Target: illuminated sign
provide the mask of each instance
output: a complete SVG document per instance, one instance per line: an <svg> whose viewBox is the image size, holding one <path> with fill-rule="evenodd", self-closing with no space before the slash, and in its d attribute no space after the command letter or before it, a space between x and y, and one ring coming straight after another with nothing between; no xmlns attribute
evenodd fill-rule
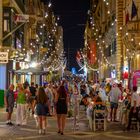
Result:
<svg viewBox="0 0 140 140"><path fill-rule="evenodd" d="M0 52L0 63L8 63L8 52Z"/></svg>
<svg viewBox="0 0 140 140"><path fill-rule="evenodd" d="M111 73L111 78L115 79L116 77L116 70L112 70Z"/></svg>

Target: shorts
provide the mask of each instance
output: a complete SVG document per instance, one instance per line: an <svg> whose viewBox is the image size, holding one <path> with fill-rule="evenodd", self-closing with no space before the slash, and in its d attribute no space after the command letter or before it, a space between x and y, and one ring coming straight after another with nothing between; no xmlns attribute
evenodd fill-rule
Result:
<svg viewBox="0 0 140 140"><path fill-rule="evenodd" d="M32 104L35 99L35 96L30 96L29 98L28 96L27 103L28 103Z"/></svg>
<svg viewBox="0 0 140 140"><path fill-rule="evenodd" d="M49 112L48 106L43 104L40 104L40 103L36 105L36 114L39 116L47 116Z"/></svg>
<svg viewBox="0 0 140 140"><path fill-rule="evenodd" d="M110 105L111 109L117 109L118 107L118 103L111 102Z"/></svg>
<svg viewBox="0 0 140 140"><path fill-rule="evenodd" d="M6 108L6 112L11 113L13 112L13 106L10 106Z"/></svg>

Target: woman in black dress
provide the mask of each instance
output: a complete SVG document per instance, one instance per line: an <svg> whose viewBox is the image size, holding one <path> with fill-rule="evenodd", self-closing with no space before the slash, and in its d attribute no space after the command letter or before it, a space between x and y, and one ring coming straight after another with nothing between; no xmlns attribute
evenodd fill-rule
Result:
<svg viewBox="0 0 140 140"><path fill-rule="evenodd" d="M62 133L60 134L63 135L63 133L65 125L66 120L67 108L68 98L67 100L67 95L64 85L64 81L60 87L59 87L56 98L56 107L57 119L58 129L58 133Z"/></svg>

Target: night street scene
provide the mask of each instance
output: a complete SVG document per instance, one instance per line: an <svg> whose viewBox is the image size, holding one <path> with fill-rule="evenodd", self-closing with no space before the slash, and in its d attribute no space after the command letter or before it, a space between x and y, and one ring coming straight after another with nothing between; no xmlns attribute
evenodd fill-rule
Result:
<svg viewBox="0 0 140 140"><path fill-rule="evenodd" d="M0 0L0 140L140 140L140 0Z"/></svg>

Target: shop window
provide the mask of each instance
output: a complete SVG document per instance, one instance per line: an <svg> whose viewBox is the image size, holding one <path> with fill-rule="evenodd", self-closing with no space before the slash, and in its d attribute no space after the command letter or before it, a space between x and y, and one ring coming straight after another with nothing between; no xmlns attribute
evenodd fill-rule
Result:
<svg viewBox="0 0 140 140"><path fill-rule="evenodd" d="M10 23L8 19L4 19L4 32L10 32Z"/></svg>
<svg viewBox="0 0 140 140"><path fill-rule="evenodd" d="M6 17L9 18L9 16L10 16L8 12L5 12L4 15L5 19Z"/></svg>

